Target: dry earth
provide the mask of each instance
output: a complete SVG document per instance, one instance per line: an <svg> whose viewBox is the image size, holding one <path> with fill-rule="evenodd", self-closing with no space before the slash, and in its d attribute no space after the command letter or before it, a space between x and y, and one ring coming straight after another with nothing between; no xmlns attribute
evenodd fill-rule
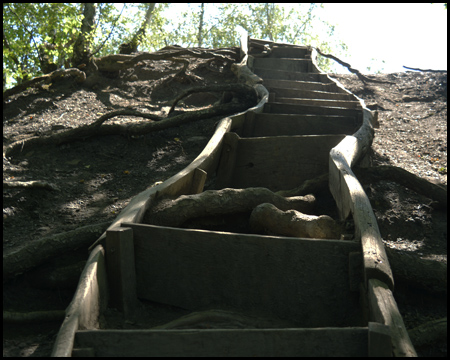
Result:
<svg viewBox="0 0 450 360"><path fill-rule="evenodd" d="M37 148L3 160L3 180L43 180L53 184L60 190L3 188L3 253L8 252L29 242L90 224L112 221L132 197L156 182L163 181L187 166L201 151L213 133L219 117L136 137L106 136L86 139L75 143ZM337 79L379 113L380 124L373 146L372 160L374 164L389 164L399 166L431 181L447 185L447 74L408 72L375 76L379 80L388 80L396 84L372 84L366 87L353 75L336 75ZM56 132L90 123L106 112L127 107L162 115L167 109L167 101L192 84L179 82L173 75L177 71L170 61L146 62L115 77L110 74L89 88L80 86L70 80L53 84L49 89L34 89L13 97L3 104L3 146L28 137ZM446 211L434 209L430 199L389 181L363 185L373 205L386 246L417 253L425 258L446 262L447 256ZM4 285L3 309L11 311L59 310L66 308L71 299L79 273L74 273L74 281L54 290L37 287L40 272L56 264L51 263ZM49 356L59 326L59 322L37 325L3 323L3 356ZM408 329L425 321L446 316L446 299L437 299L430 294L399 292L396 296ZM237 81L232 73L224 68L209 69L202 60L193 60L190 69L196 85ZM209 106L218 100L219 95L203 94L187 98L176 110L187 111ZM446 355L446 342L420 350L421 355ZM59 262L78 262L86 258L86 248L68 255ZM115 123L142 122L138 118L121 116L109 121Z"/></svg>

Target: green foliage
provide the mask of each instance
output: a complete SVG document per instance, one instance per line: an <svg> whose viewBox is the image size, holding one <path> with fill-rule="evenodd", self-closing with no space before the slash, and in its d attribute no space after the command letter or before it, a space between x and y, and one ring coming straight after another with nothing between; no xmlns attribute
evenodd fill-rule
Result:
<svg viewBox="0 0 450 360"><path fill-rule="evenodd" d="M322 21L316 21L316 10L322 5L312 4L301 4L285 6L271 3L205 3L203 19L200 10L201 4L178 4L158 3L154 8L149 26L139 46L139 51L154 51L168 45L176 44L187 47L197 46L200 21L202 20L202 47L214 48L235 46L239 44L239 26L247 30L251 37L295 44L316 46L325 52L331 52L337 56L347 50L346 45L333 38L334 27ZM41 74L43 55L49 62L61 67L71 66L66 61L72 57L73 46L80 33L83 16L84 3L4 3L3 8L3 66L4 84L11 85L14 81L18 82ZM121 5L110 3L98 3L94 27L86 42L90 47L90 51L97 57L118 52L119 45L130 41L141 27L148 7L148 3L128 3ZM329 59L319 58L319 66L326 71L329 67ZM181 6L185 6L186 10L180 13L175 11ZM313 23L321 28L313 29ZM325 38L318 37L325 32Z"/></svg>

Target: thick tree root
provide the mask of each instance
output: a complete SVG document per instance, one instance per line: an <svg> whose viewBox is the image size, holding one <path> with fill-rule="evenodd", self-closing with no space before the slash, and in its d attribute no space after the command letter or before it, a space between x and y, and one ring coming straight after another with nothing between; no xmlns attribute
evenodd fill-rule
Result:
<svg viewBox="0 0 450 360"><path fill-rule="evenodd" d="M289 190L281 190L275 193L285 197L294 196L300 196L312 193L317 193L328 189L328 184L329 174L327 173L322 175L315 178L304 181L301 185L296 188Z"/></svg>
<svg viewBox="0 0 450 360"><path fill-rule="evenodd" d="M268 203L264 203L256 207L252 212L250 218L250 226L254 232L283 236L288 236L306 238L331 239L339 239L342 231L342 227L330 217L326 215L317 216L304 214L294 210L282 211L273 205Z"/></svg>
<svg viewBox="0 0 450 360"><path fill-rule="evenodd" d="M165 199L160 201L156 206L148 211L145 218L145 222L149 224L167 226L180 226L186 221L192 218L252 211L256 206L262 203L272 203L278 208L286 210L293 209L300 211L310 211L313 207L315 200L313 195L285 198L274 193L268 189L264 188L257 188L235 189L228 188L220 190L210 190L194 195L183 195L174 200Z"/></svg>
<svg viewBox="0 0 450 360"><path fill-rule="evenodd" d="M62 322L65 316L65 310L55 310L53 311L38 311L25 313L17 312L3 311L3 322L6 323L21 323L19 324L33 323L54 322L58 321Z"/></svg>
<svg viewBox="0 0 450 360"><path fill-rule="evenodd" d="M420 346L433 344L437 341L446 340L447 338L447 317L435 320L423 324L419 326L408 331L408 333L414 346L418 347Z"/></svg>
<svg viewBox="0 0 450 360"><path fill-rule="evenodd" d="M369 78L360 73L357 69L352 68L351 65L341 60L335 56L330 54L326 54L321 51L320 49L316 48L317 52L322 56L332 59L337 62L341 65L345 67L352 73L356 74L359 79L366 85L367 82L377 83L394 84L393 82L376 80L372 79Z"/></svg>
<svg viewBox="0 0 450 360"><path fill-rule="evenodd" d="M33 180L35 181L3 181L3 188L41 188L56 191L61 191L53 184L49 183L45 181L37 180Z"/></svg>
<svg viewBox="0 0 450 360"><path fill-rule="evenodd" d="M445 188L430 182L413 174L406 170L399 167L384 165L386 166L377 166L363 169L359 168L355 168L355 173L362 182L369 182L383 180L393 181L433 200L436 201L439 207L446 209L447 207L447 191Z"/></svg>
<svg viewBox="0 0 450 360"><path fill-rule="evenodd" d="M3 255L3 282L4 282L16 275L23 273L35 267L56 256L79 248L84 246L87 247L97 239L109 226L111 222L106 222L97 224L85 226L65 233L60 234L27 243L22 247L14 250Z"/></svg>
<svg viewBox="0 0 450 360"><path fill-rule="evenodd" d="M213 108L190 112L182 114L169 118L162 118L158 116L129 109L113 111L102 116L91 124L74 129L47 136L33 137L12 143L6 147L4 156L11 156L26 149L27 150L37 146L54 145L59 145L87 139L87 138L98 135L140 135L176 126L193 121L205 119L217 116L230 114L242 111L248 108L250 104L238 103L228 103ZM154 121L144 124L118 125L101 125L107 120L117 116L135 116L149 119Z"/></svg>
<svg viewBox="0 0 450 360"><path fill-rule="evenodd" d="M221 310L206 310L208 311L195 312L187 315L163 325L152 328L153 329L169 330L170 329L227 329L249 329L278 328L293 327L293 325L283 320L278 319L260 318L229 311Z"/></svg>
<svg viewBox="0 0 450 360"><path fill-rule="evenodd" d="M3 100L7 99L10 96L20 93L28 88L33 86L37 86L43 82L49 83L66 75L71 76L75 76L78 82L84 82L86 79L86 74L82 71L76 68L70 68L65 70L63 69L59 69L45 75L31 79L31 80L24 82L10 89L5 90L3 93Z"/></svg>
<svg viewBox="0 0 450 360"><path fill-rule="evenodd" d="M419 256L396 250L385 247L386 251L396 282L401 283L401 282L420 290L424 290L435 293L443 294L447 294L447 265L444 263L431 260L421 259Z"/></svg>

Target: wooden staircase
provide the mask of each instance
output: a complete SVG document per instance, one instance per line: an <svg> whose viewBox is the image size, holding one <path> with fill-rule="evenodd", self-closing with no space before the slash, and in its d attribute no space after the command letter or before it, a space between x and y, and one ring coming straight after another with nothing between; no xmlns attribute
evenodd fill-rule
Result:
<svg viewBox="0 0 450 360"><path fill-rule="evenodd" d="M336 201L335 214L343 220L353 217L356 230L351 238L322 240L186 229L123 222L120 228L109 231L106 240L106 258L110 291L120 298L119 307L126 314L132 314L137 298L194 311L224 307L250 313L262 313L296 323L293 328L239 329L130 330L116 329L78 329L75 334L73 355L100 356L392 356L416 356L392 295L393 281L388 262L370 263L382 255L370 206L359 191L359 183L349 189L352 182L353 149L371 140L351 142L355 134L368 124L364 103L318 70L313 60L314 54L311 48L250 39L247 47L248 67L261 78L269 93L268 102L262 107L238 116L230 131L224 134L214 189L231 188L266 187L273 191L294 188L308 180L330 172L330 189ZM369 213L361 217L359 210ZM111 249L115 252L108 260Z"/></svg>

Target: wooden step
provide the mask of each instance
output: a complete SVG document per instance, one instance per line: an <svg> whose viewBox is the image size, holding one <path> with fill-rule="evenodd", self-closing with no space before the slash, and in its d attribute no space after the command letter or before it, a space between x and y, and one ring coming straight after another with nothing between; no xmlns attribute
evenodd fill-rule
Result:
<svg viewBox="0 0 450 360"><path fill-rule="evenodd" d="M285 58L310 59L311 55L311 51L307 48L303 47L291 47L279 46L273 45L271 53L267 56L270 58Z"/></svg>
<svg viewBox="0 0 450 360"><path fill-rule="evenodd" d="M319 135L297 136L284 136L249 138L241 138L235 133L228 133L224 137L221 159L217 173L217 188L231 187L235 188L258 187L266 187L273 191L294 188L304 181L328 172L329 151L343 139L345 135Z"/></svg>
<svg viewBox="0 0 450 360"><path fill-rule="evenodd" d="M354 292L351 285L361 279L362 273L349 271L350 254L360 251L360 243L351 241L295 238L279 236L267 236L166 227L162 226L126 223L121 226L132 229L134 246L137 292L138 298L194 311L225 308L248 314L263 314L267 316L291 321L301 327L361 326L362 320L362 310L359 304L359 291Z"/></svg>
<svg viewBox="0 0 450 360"><path fill-rule="evenodd" d="M278 70L276 67L272 69L268 69L256 67L254 67L252 71L257 75L264 79L264 80L268 79L281 80L300 81L304 81L325 82L329 83L331 81L323 74L307 72L298 72L286 71Z"/></svg>
<svg viewBox="0 0 450 360"><path fill-rule="evenodd" d="M269 102L264 105L264 113L281 114L302 114L325 115L335 115L351 117L355 118L358 121L362 119L362 114L361 110L344 108L340 107L330 107L313 105L295 104L290 104L274 102Z"/></svg>
<svg viewBox="0 0 450 360"><path fill-rule="evenodd" d="M368 327L349 327L343 328L296 329L244 329L178 330L163 331L159 330L87 330L77 331L75 338L75 347L72 356L121 357L267 357L326 357L330 356L351 357L367 357L370 351L369 342L372 337Z"/></svg>
<svg viewBox="0 0 450 360"><path fill-rule="evenodd" d="M337 92L338 88L336 84L328 81L324 83L319 80L321 79L315 75L322 75L309 73L307 74L301 74L306 76L304 80L290 80L274 79L270 79L264 78L263 85L267 88L281 88L293 90L308 90L312 91L333 92L333 93ZM307 75L308 79L305 79Z"/></svg>
<svg viewBox="0 0 450 360"><path fill-rule="evenodd" d="M276 94L276 98L297 98L320 99L347 100L354 101L355 97L349 94L338 93L334 92L323 91L313 90L300 89L282 88L272 87L265 84L265 86L272 95L272 93Z"/></svg>
<svg viewBox="0 0 450 360"><path fill-rule="evenodd" d="M254 58L251 66L255 69L265 69L272 70L274 69L291 72L310 72L310 67L311 69L312 64L311 60L307 59L289 59L267 58Z"/></svg>
<svg viewBox="0 0 450 360"><path fill-rule="evenodd" d="M362 123L356 121L355 117L351 117L332 115L309 115L287 114L281 114L253 113L247 113L243 126L242 131L239 135L243 137L285 136L290 135L314 135L337 134L345 134L350 135L356 132Z"/></svg>
<svg viewBox="0 0 450 360"><path fill-rule="evenodd" d="M269 95L269 101L273 101L279 103L290 104L307 105L322 106L344 108L355 109L359 108L362 109L361 105L359 101L340 100L326 99L318 99L300 98L296 98L270 97Z"/></svg>

